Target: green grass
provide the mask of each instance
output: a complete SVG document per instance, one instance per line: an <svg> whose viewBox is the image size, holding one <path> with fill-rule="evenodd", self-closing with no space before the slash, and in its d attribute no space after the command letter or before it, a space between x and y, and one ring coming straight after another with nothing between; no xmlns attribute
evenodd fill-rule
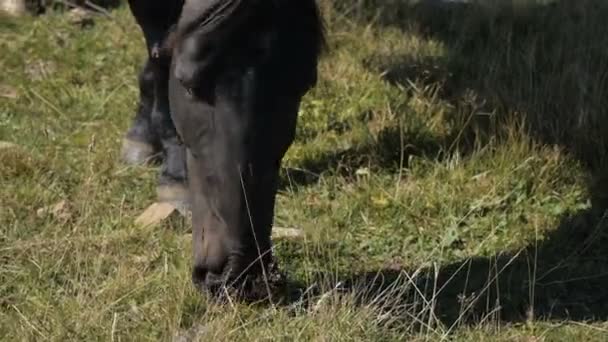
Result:
<svg viewBox="0 0 608 342"><path fill-rule="evenodd" d="M203 340L284 340L347 341L376 340L605 341L608 336L608 233L604 213L608 199L605 154L608 150L606 73L608 69L608 6L596 1L568 3L549 8L430 11L424 7L409 9L395 1L364 1L356 8L347 0L322 3L329 34L330 52L322 59L320 83L303 101L296 141L285 159L275 225L303 229L307 237L301 241L276 241L277 259L291 281L309 290L302 300L280 304L215 303L193 289L190 282L191 251L189 222L177 217L155 227L139 228L133 219L155 199L156 169L149 167L128 167L118 162L120 143L134 113L137 97L136 75L145 57L143 38L125 6L111 12L113 18L95 17L95 26L83 28L71 23L65 14L51 12L36 18L0 18L0 141L16 143L18 147L0 147L0 338L7 341L38 340L172 340L175 336ZM66 204L53 210L41 211L62 201Z"/></svg>

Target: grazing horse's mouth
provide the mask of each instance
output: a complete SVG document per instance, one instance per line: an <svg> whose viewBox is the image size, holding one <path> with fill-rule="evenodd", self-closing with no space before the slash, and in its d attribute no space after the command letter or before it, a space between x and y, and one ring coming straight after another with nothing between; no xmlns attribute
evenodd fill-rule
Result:
<svg viewBox="0 0 608 342"><path fill-rule="evenodd" d="M220 275L195 266L192 273L192 281L195 287L202 291L217 295L229 294L242 299L251 300L261 300L269 297L274 293L284 290L287 285L286 278L274 262L270 262L261 270L248 269L242 271L238 274L234 272L230 268L226 268Z"/></svg>

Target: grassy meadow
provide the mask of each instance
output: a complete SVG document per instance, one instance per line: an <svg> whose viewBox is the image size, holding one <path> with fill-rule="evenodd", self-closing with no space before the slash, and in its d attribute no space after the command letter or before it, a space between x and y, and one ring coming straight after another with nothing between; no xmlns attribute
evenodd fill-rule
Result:
<svg viewBox="0 0 608 342"><path fill-rule="evenodd" d="M299 296L273 297L271 303L216 302L195 291L190 282L191 247L189 222L179 216L145 229L133 221L154 200L157 171L153 166L128 167L118 161L122 137L133 116L138 94L136 77L145 57L143 37L125 5L83 23L63 13L53 10L37 17L0 17L0 280L0 340L7 341L192 341L443 341L607 341L608 335L608 177L606 164L608 149L608 4L592 0L563 1L539 7L522 0L512 7L494 5L435 8L405 5L397 0L320 1L327 25L329 48L321 63L319 83L302 104L296 141L285 158L275 220L276 226L300 228L305 232L304 240L275 240L277 261Z"/></svg>

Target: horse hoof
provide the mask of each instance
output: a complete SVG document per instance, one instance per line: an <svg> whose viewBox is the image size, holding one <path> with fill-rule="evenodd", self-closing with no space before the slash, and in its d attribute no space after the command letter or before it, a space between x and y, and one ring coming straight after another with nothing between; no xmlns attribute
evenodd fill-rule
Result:
<svg viewBox="0 0 608 342"><path fill-rule="evenodd" d="M153 146L149 144L125 138L123 141L121 156L122 161L128 164L133 165L141 165L146 164L152 161L156 154L155 150Z"/></svg>
<svg viewBox="0 0 608 342"><path fill-rule="evenodd" d="M165 202L170 203L176 207L182 214L189 211L189 202L188 189L184 184L178 183L173 184L161 185L157 186L157 196L158 202Z"/></svg>

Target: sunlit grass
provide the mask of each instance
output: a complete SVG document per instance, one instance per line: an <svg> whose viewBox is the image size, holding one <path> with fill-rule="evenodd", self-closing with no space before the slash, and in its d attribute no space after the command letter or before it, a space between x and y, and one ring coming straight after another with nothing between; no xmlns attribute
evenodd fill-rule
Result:
<svg viewBox="0 0 608 342"><path fill-rule="evenodd" d="M112 12L112 20L99 15L88 29L74 25L60 12L33 18L0 18L0 140L18 145L0 145L0 335L6 340L210 340L295 340L340 341L383 340L604 341L608 333L608 261L604 214L607 182L604 175L606 86L605 73L608 60L608 26L602 24L608 9L591 1L579 2L575 8L540 9L518 16L457 11L437 14L429 25L427 12L368 1L369 9L349 11L350 1L323 4L329 32L330 53L321 61L321 80L303 102L296 140L285 159L275 225L303 229L304 241L275 241L279 265L304 293L299 300L278 304L216 303L193 289L190 282L190 229L187 221L176 217L157 227L139 228L132 220L154 200L156 170L149 167L128 167L118 162L119 144L136 108L137 93L136 75L144 60L143 39L126 6Z"/></svg>

